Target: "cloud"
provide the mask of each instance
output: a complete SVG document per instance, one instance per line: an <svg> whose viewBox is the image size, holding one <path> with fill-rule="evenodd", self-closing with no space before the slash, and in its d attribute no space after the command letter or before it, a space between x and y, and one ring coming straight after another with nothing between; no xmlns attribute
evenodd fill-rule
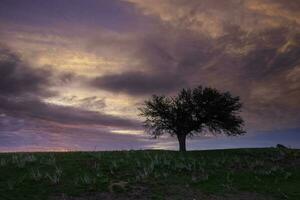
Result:
<svg viewBox="0 0 300 200"><path fill-rule="evenodd" d="M125 119L115 116L109 115L94 111L89 111L68 106L61 106L53 104L48 104L43 102L39 99L17 98L5 98L1 97L0 100L0 111L8 115L20 118L29 118L49 121L56 122L61 124L80 125L91 125L113 127L139 128L139 122L135 121L136 120Z"/></svg>
<svg viewBox="0 0 300 200"><path fill-rule="evenodd" d="M96 78L90 83L95 87L113 92L121 92L126 93L132 95L147 95L157 93L167 93L175 90L186 85L185 81L181 77L177 75L163 74L150 74L139 72L124 72L126 73L107 75L100 77Z"/></svg>
<svg viewBox="0 0 300 200"><path fill-rule="evenodd" d="M43 125L39 125L32 123L18 130L4 130L0 131L0 151L67 151L84 150L89 151L102 150L131 149L140 149L156 141L147 140L146 137L137 135L121 134L114 134L105 129L90 127L64 127L41 122L35 122Z"/></svg>
<svg viewBox="0 0 300 200"><path fill-rule="evenodd" d="M62 104L80 108L86 110L98 110L98 111L103 109L107 106L106 103L106 98L100 98L96 96L92 96L86 97L81 98L75 95L71 95L73 96L67 96L59 97L55 100Z"/></svg>
<svg viewBox="0 0 300 200"><path fill-rule="evenodd" d="M289 0L289 6L284 4L284 1L257 1L253 0L245 1L229 1L225 3L218 1L167 1L129 0L141 14L153 19L151 29L135 33L133 36L123 36L121 41L121 52L117 42L110 43L107 54L114 55L121 55L127 58L127 63L122 63L119 72L101 75L91 81L93 86L106 91L126 93L131 96L142 95L150 95L154 93L163 93L168 94L173 93L182 87L192 87L200 84L215 87L222 90L229 90L235 95L241 96L244 106L244 114L249 129L255 130L288 127L299 127L300 116L299 97L300 99L298 70L300 65L300 30L298 22L298 15L293 8L300 5ZM106 42L94 40L91 51L99 54L106 49ZM284 9L284 12L279 12L278 9Z"/></svg>
<svg viewBox="0 0 300 200"><path fill-rule="evenodd" d="M1 122L5 130L10 128L10 126L15 126L11 123L12 119L22 119L43 120L51 122L55 122L60 124L81 125L89 125L113 127L123 127L136 129L139 128L139 122L129 119L124 119L120 117L110 115L99 112L105 105L105 100L94 96L77 99L76 100L75 106L65 106L52 103L48 103L44 100L57 94L58 93L48 89L56 85L57 82L66 84L73 79L73 74L55 74L51 71L38 68L31 67L21 59L18 55L7 48L2 47L0 51L0 113L3 119ZM17 124L19 120L15 120ZM96 109L97 111L90 111Z"/></svg>
<svg viewBox="0 0 300 200"><path fill-rule="evenodd" d="M95 77L90 81L92 87L108 91L126 93L133 96L140 95L150 95L156 92L163 93L172 93L180 88L185 87L194 81L190 78L199 74L201 69L211 60L212 56L220 54L220 50L213 47L213 41L206 38L201 38L189 33L179 31L173 28L168 28L160 26L160 24L156 24L154 32L144 33L144 32L119 36L118 34L112 35L108 38L102 35L92 39L87 48L90 52L100 56L104 52L108 59L120 59L119 68L113 72L105 73Z"/></svg>
<svg viewBox="0 0 300 200"><path fill-rule="evenodd" d="M249 0L239 1L231 0L224 2L217 0L204 0L200 1L196 0L179 0L175 1L169 0L126 0L134 5L145 15L158 18L165 23L183 30L195 32L203 36L218 38L228 34L226 27L229 25L232 26L237 26L246 32L257 32L283 25L293 27L296 22L299 26L300 16L297 10L299 3L291 0L287 1L281 0Z"/></svg>
<svg viewBox="0 0 300 200"><path fill-rule="evenodd" d="M68 30L60 28L54 32L59 34L51 35L54 26L41 32L39 27L34 29L35 37L29 29L27 34L15 31L12 38L27 44L21 47L26 51L34 49L38 56L30 57L35 53L29 53L27 58L36 59L35 63L54 64L54 71L45 73L37 68L30 67L18 57L7 63L16 67L8 68L3 67L3 83L14 86L1 88L2 100L9 109L2 108L6 113L20 116L71 124L102 124L106 126L114 126L135 127L134 122L104 114L104 110L118 115L135 116L134 109L138 103L153 93L173 94L182 87L193 87L200 84L230 91L235 95L240 95L244 105L243 113L250 129L269 129L287 127L298 127L300 119L299 94L300 40L298 2L290 0L247 0L243 1L195 0L130 0L121 3L131 10L135 9L134 16L139 18L138 23L135 19L128 29L110 30L92 25L87 32L83 32L81 24L68 25ZM52 85L62 93L51 102L46 97ZM24 95L35 95L33 99L24 100ZM11 31L7 30L5 35L9 38ZM57 75L58 71L69 73ZM27 76L34 83L27 82ZM18 97L11 100L11 96ZM20 34L25 37L18 38ZM63 87L58 88L62 83ZM37 108L33 109L36 103Z"/></svg>
<svg viewBox="0 0 300 200"><path fill-rule="evenodd" d="M46 87L50 84L51 71L44 69L34 69L24 62L23 62L19 56L7 48L6 48L1 45L0 48L0 95L8 95L13 96L24 95L47 96L54 94Z"/></svg>
<svg viewBox="0 0 300 200"><path fill-rule="evenodd" d="M291 0L261 0L263 1L257 0L250 0L252 1L247 1L247 5L248 9L258 12L265 16L269 16L272 17L281 23L285 23L288 25L295 25L300 24L300 15L298 11L300 9L300 5L299 2Z"/></svg>

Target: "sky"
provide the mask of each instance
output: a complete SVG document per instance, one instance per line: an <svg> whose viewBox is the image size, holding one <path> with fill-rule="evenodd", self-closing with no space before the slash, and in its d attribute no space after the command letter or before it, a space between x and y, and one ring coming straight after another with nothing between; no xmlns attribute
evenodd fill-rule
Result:
<svg viewBox="0 0 300 200"><path fill-rule="evenodd" d="M153 94L173 96L181 89L200 85L214 87L222 91L229 91L236 96L240 96L243 106L241 114L245 121L246 136L236 137L212 137L208 133L188 140L188 149L209 149L274 146L279 143L300 149L300 1L292 0L104 0L53 0L49 1L31 0L0 0L0 151L51 151L96 150L149 149L154 148L177 149L176 138L165 137L155 140L143 132L142 119L138 114L138 107Z"/></svg>

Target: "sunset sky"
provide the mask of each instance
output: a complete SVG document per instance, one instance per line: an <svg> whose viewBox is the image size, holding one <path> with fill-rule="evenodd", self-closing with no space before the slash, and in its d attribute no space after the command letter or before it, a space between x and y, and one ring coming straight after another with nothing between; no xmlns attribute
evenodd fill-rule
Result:
<svg viewBox="0 0 300 200"><path fill-rule="evenodd" d="M181 88L201 85L215 87L222 91L229 91L234 95L240 96L243 103L242 115L245 120L247 135L236 138L211 137L210 135L200 136L188 141L188 149L200 149L273 146L280 143L300 149L300 1L292 0L105 0L0 0L0 151L89 150L108 150L158 148L177 149L176 139L165 137L158 140L151 139L143 130L137 108L153 94L174 95Z"/></svg>

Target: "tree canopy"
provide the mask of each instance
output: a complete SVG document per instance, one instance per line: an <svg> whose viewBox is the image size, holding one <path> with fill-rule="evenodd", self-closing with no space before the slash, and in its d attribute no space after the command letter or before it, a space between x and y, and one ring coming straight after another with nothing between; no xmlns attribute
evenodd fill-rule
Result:
<svg viewBox="0 0 300 200"><path fill-rule="evenodd" d="M234 97L228 92L221 92L213 88L200 86L193 89L182 89L177 96L168 97L161 95L153 95L151 99L145 101L143 107L139 108L141 116L145 117L144 125L149 133L156 137L160 136L167 133L178 138L181 152L186 150L185 140L187 136L209 132L215 134L224 134L232 136L239 135L245 133L243 127L244 123L243 119L239 115L242 105L239 97Z"/></svg>

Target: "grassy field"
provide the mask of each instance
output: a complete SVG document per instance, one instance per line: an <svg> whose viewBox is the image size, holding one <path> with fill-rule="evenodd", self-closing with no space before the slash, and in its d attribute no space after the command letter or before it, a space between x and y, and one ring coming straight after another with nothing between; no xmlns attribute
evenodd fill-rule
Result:
<svg viewBox="0 0 300 200"><path fill-rule="evenodd" d="M280 148L267 148L263 149L238 149L224 150L192 151L184 153L171 151L150 150L140 151L92 152L40 153L0 153L0 200L79 200L88 199L92 200L109 199L150 199L159 200L168 199L173 200L180 199L187 200L200 199L204 200L243 199L247 200L266 199L283 199L300 200L300 150L296 150Z"/></svg>

